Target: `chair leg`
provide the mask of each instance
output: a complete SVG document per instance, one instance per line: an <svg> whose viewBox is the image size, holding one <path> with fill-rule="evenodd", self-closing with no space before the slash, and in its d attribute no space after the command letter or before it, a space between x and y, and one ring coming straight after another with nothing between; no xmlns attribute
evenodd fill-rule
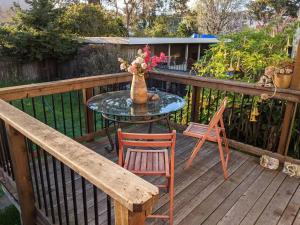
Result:
<svg viewBox="0 0 300 225"><path fill-rule="evenodd" d="M171 176L169 180L169 224L172 225L173 225L174 219L174 177Z"/></svg>
<svg viewBox="0 0 300 225"><path fill-rule="evenodd" d="M193 161L200 149L204 143L205 142L205 138L201 138L203 139L200 139L194 148L189 159L188 160L184 169L188 169L191 165Z"/></svg>
<svg viewBox="0 0 300 225"><path fill-rule="evenodd" d="M228 167L228 163L230 159L230 152L228 140L226 136L226 133L224 129L222 133L223 135L223 139L225 147L226 155L226 167Z"/></svg>
<svg viewBox="0 0 300 225"><path fill-rule="evenodd" d="M224 174L224 178L227 179L228 177L227 165L225 164L227 164L226 162L227 160L225 161L223 149L222 142L222 140L220 136L219 135L217 139L218 145L219 153L221 161L223 172Z"/></svg>

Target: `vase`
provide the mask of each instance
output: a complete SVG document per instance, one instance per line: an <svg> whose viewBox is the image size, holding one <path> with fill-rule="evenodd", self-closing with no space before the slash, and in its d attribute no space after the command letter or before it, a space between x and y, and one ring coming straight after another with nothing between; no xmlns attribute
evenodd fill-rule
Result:
<svg viewBox="0 0 300 225"><path fill-rule="evenodd" d="M144 74L134 74L132 80L130 95L131 99L132 99L133 103L138 104L144 104L147 102L148 98L147 88L145 80Z"/></svg>
<svg viewBox="0 0 300 225"><path fill-rule="evenodd" d="M291 74L278 74L274 75L274 85L278 88L289 88L291 82L292 76Z"/></svg>

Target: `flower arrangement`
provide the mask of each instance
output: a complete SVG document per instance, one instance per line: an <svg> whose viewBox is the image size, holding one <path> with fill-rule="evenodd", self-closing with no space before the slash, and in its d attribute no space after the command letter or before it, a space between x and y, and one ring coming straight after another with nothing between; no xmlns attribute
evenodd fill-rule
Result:
<svg viewBox="0 0 300 225"><path fill-rule="evenodd" d="M166 61L167 57L161 51L160 56L151 56L150 46L146 45L143 49L138 49L138 54L134 61L130 64L126 61L124 59L120 58L117 60L121 63L119 68L124 71L128 71L129 73L133 74L133 76L130 93L130 97L135 104L145 104L149 100L153 101L158 99L158 95L152 95L148 94L147 88L144 75L147 72L153 69L160 63Z"/></svg>
<svg viewBox="0 0 300 225"><path fill-rule="evenodd" d="M122 58L118 58L118 60L121 64L120 65L120 69L123 71L127 71L132 74L135 75L143 76L146 72L151 70L155 68L159 63L164 62L168 59L167 58L166 56L162 51L159 56L151 56L151 53L150 48L147 44L143 49L138 49L138 54L134 61L130 64Z"/></svg>

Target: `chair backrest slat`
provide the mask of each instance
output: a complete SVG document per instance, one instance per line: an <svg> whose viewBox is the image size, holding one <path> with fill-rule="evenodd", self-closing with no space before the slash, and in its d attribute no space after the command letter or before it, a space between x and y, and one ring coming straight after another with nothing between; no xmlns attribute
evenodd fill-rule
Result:
<svg viewBox="0 0 300 225"><path fill-rule="evenodd" d="M173 133L152 134L129 133L125 133L120 130L119 128L118 133L120 145L120 146L127 147L153 147L170 148L174 145L176 138L176 131L171 132Z"/></svg>
<svg viewBox="0 0 300 225"><path fill-rule="evenodd" d="M126 133L122 132L122 137L125 139L136 139L153 140L171 140L173 136L173 134L172 133L162 134L142 134L130 133Z"/></svg>
<svg viewBox="0 0 300 225"><path fill-rule="evenodd" d="M121 140L123 146L134 147L167 147L171 147L172 143L172 141L149 141L131 140Z"/></svg>

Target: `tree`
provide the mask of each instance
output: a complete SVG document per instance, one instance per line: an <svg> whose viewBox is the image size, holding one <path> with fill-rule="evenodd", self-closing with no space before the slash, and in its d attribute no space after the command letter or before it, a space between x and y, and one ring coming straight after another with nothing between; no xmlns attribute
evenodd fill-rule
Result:
<svg viewBox="0 0 300 225"><path fill-rule="evenodd" d="M196 15L192 14L185 16L181 21L178 26L178 28L176 32L176 36L183 37L188 37L192 35L192 34L197 32L196 19Z"/></svg>
<svg viewBox="0 0 300 225"><path fill-rule="evenodd" d="M168 29L168 25L164 23L162 23L155 21L152 27L147 28L145 31L145 35L151 37L166 37L170 36L170 33Z"/></svg>
<svg viewBox="0 0 300 225"><path fill-rule="evenodd" d="M170 3L170 9L174 11L174 13L180 16L184 16L188 13L188 9L187 4L188 0L171 0Z"/></svg>
<svg viewBox="0 0 300 225"><path fill-rule="evenodd" d="M300 4L300 0L254 0L256 1L251 1L247 6L247 7L252 18L265 24L271 21L273 18L281 16L296 18L299 10Z"/></svg>
<svg viewBox="0 0 300 225"><path fill-rule="evenodd" d="M14 18L16 24L0 26L0 55L15 57L23 61L27 61L53 59L63 60L71 56L77 51L78 43L74 35L63 30L56 26L57 18L60 12L60 9L56 8L53 0L27 0L26 2L31 6L26 10L17 9L17 16Z"/></svg>
<svg viewBox="0 0 300 225"><path fill-rule="evenodd" d="M69 32L82 36L127 36L127 31L119 17L117 17L110 12L106 10L100 5L88 4L72 4L67 7L60 15L58 21L58 26Z"/></svg>
<svg viewBox="0 0 300 225"><path fill-rule="evenodd" d="M58 15L59 11L59 9L55 8L55 0L25 0L26 3L30 5L30 8L26 10L23 10L17 6L16 7L17 14L15 18L16 21L18 26L24 28L28 27L33 28L39 30L43 30L48 28L53 25L53 23L56 19Z"/></svg>
<svg viewBox="0 0 300 225"><path fill-rule="evenodd" d="M171 16L162 15L157 17L156 18L152 25L146 28L145 30L145 34L146 36L155 37L166 37L175 36L176 34L177 28L180 21L180 18L176 17L175 15Z"/></svg>
<svg viewBox="0 0 300 225"><path fill-rule="evenodd" d="M212 34L216 34L225 33L233 30L235 26L235 22L241 19L242 14L241 10L245 0L220 0L216 1L210 0L197 0L196 5L195 11L197 14L197 20L199 32L207 33Z"/></svg>

